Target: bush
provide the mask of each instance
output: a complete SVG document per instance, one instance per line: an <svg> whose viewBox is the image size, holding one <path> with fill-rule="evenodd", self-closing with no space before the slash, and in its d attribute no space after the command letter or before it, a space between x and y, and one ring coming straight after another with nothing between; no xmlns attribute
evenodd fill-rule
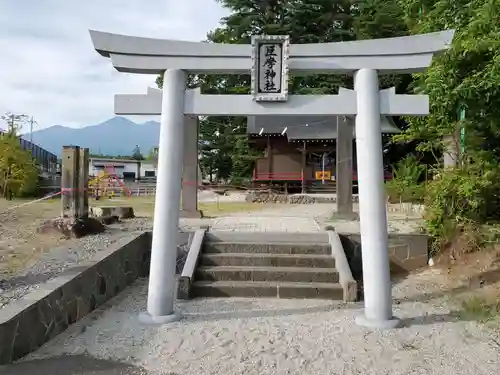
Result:
<svg viewBox="0 0 500 375"><path fill-rule="evenodd" d="M1 196L10 199L18 197L30 196L36 192L38 179L38 169L34 161L30 151L23 150L20 145L18 137L12 134L4 134L0 136L0 182Z"/></svg>
<svg viewBox="0 0 500 375"><path fill-rule="evenodd" d="M439 250L449 245L461 236L469 237L469 250L478 246L482 224L494 218L493 214L497 215L499 209L498 198L500 189L497 183L500 177L500 172L493 170L482 171L482 168L473 167L465 170L453 169L443 171L436 175L436 178L427 185L425 201L426 209L425 220L428 233L435 238L435 250Z"/></svg>
<svg viewBox="0 0 500 375"><path fill-rule="evenodd" d="M421 183L422 177L426 169L425 165L420 164L414 155L409 155L398 162L393 169L393 178L386 183L386 188L389 199L389 201L393 203L406 202L423 202L425 191L425 185Z"/></svg>
<svg viewBox="0 0 500 375"><path fill-rule="evenodd" d="M250 178L240 177L232 177L230 181L230 185L232 185L236 187L244 186L248 186L251 184L251 180Z"/></svg>

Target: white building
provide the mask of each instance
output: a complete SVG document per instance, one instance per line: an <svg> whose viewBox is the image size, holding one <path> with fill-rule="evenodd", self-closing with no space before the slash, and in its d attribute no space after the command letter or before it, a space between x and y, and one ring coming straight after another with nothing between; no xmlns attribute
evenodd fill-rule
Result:
<svg viewBox="0 0 500 375"><path fill-rule="evenodd" d="M93 157L89 159L89 176L93 177L97 177L100 173L106 169L110 172L115 173L119 178L127 181L144 180L152 180L156 181L157 173L157 164L146 160L139 161L132 159L99 158ZM202 175L199 165L198 168L198 182L202 183Z"/></svg>
<svg viewBox="0 0 500 375"><path fill-rule="evenodd" d="M157 166L150 161L145 160L139 161L132 159L94 158L89 158L89 176L98 176L100 172L104 171L105 169L109 172L111 171L117 175L121 179L132 181L140 179L155 179L157 175Z"/></svg>

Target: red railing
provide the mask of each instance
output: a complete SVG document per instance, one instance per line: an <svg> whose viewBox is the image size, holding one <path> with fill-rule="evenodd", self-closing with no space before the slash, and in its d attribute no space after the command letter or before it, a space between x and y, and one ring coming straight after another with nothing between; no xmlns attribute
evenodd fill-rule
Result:
<svg viewBox="0 0 500 375"><path fill-rule="evenodd" d="M257 172L254 168L253 177L253 181L301 181L305 178L301 172ZM384 172L384 179L388 180L392 179L392 174L389 172ZM358 181L357 173L353 170L353 181Z"/></svg>
<svg viewBox="0 0 500 375"><path fill-rule="evenodd" d="M257 172L254 169L253 178L254 181L303 181L303 176L301 172Z"/></svg>

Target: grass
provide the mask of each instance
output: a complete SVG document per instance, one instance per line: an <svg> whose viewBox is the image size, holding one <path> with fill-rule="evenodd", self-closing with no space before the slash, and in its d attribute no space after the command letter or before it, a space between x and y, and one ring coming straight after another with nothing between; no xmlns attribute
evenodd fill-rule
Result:
<svg viewBox="0 0 500 375"><path fill-rule="evenodd" d="M116 206L132 206L137 214L143 216L153 216L154 210L154 196L147 196L143 197L123 197L108 199L97 200L89 199L89 206L93 207ZM265 206L259 203L241 202L211 202L207 203L199 203L199 209L203 211L206 217L216 217L239 212L249 212L263 209ZM22 216L35 216L39 219L49 219L60 215L60 207L61 201L58 199L50 199L24 206L18 209L14 208L12 212L17 212L22 211ZM11 201L1 199L0 202L0 212L4 212L4 210L30 202L31 200L18 199Z"/></svg>
<svg viewBox="0 0 500 375"><path fill-rule="evenodd" d="M473 296L462 302L462 307L459 313L459 317L463 319L470 320L474 320L478 321L482 323L486 323L496 319L500 316L500 299L481 297L483 296Z"/></svg>
<svg viewBox="0 0 500 375"><path fill-rule="evenodd" d="M65 243L61 236L36 233L43 221L57 217L61 214L61 199L51 199L33 202L33 199L17 199L9 201L0 198L0 215L0 231L0 274L14 274L24 268L38 258L42 253ZM89 206L132 206L137 216L152 217L154 212L154 196L145 197L120 197L98 200L90 199ZM203 211L205 217L211 218L224 216L239 212L249 212L263 209L264 205L255 203L241 202L212 202L199 204L199 209Z"/></svg>
<svg viewBox="0 0 500 375"><path fill-rule="evenodd" d="M113 198L95 201L90 199L89 206L132 206L135 213L139 216L153 216L154 210L154 196L145 196L143 197ZM233 213L254 211L263 209L263 205L258 203L240 202L212 202L208 203L199 203L199 208L203 213L205 217L218 217Z"/></svg>

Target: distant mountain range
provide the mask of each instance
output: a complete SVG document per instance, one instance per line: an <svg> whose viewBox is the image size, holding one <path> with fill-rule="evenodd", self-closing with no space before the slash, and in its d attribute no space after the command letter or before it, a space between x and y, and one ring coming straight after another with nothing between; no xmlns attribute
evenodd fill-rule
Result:
<svg viewBox="0 0 500 375"><path fill-rule="evenodd" d="M143 155L147 156L153 147L157 147L159 140L160 124L154 121L138 124L132 121L122 117L114 117L100 124L88 126L80 128L73 128L57 125L48 128L33 132L33 142L60 157L63 146L72 145L89 148L91 153L114 156L123 155L131 155L138 144ZM27 134L22 137L28 139Z"/></svg>

